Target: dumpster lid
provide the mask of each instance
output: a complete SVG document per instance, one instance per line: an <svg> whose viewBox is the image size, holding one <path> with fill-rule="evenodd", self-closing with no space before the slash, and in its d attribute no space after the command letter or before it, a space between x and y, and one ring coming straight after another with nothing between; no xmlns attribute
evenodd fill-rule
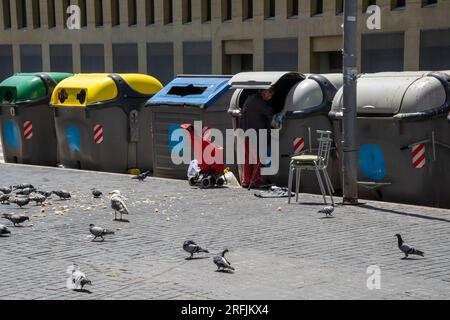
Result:
<svg viewBox="0 0 450 320"><path fill-rule="evenodd" d="M368 74L364 74L359 77L357 85L358 94L357 97L357 111L359 115L390 117L400 114L411 114L425 112L442 107L446 102L447 96L446 89L438 78L434 77L428 72L383 72L385 73ZM334 100L331 114L341 114L343 106L343 88L336 95Z"/></svg>
<svg viewBox="0 0 450 320"><path fill-rule="evenodd" d="M228 82L231 78L231 76L206 76L184 75L179 75L148 101L147 105L188 105L204 107L209 107L221 97L224 93L230 89Z"/></svg>
<svg viewBox="0 0 450 320"><path fill-rule="evenodd" d="M308 78L296 84L291 90L287 96L284 111L287 112L303 112L309 110L318 112L325 108L329 111L335 92L342 87L343 81L343 74L319 74L317 75L308 75Z"/></svg>
<svg viewBox="0 0 450 320"><path fill-rule="evenodd" d="M237 74L231 79L229 83L233 88L246 89L267 89L275 85L281 80L296 80L300 81L306 78L305 76L299 73L295 72L280 71L278 72L244 72Z"/></svg>
<svg viewBox="0 0 450 320"><path fill-rule="evenodd" d="M0 83L0 104L11 104L36 101L47 98L51 93L55 84L72 75L69 73L18 73L6 79Z"/></svg>
<svg viewBox="0 0 450 320"><path fill-rule="evenodd" d="M53 93L51 103L55 106L84 107L103 102L111 101L117 98L120 91L119 85L114 77L114 74L101 73L97 74L77 74L64 80L58 84ZM153 77L141 74L117 74L119 81L123 81L133 90L139 95L150 96L159 91L162 87L161 83Z"/></svg>

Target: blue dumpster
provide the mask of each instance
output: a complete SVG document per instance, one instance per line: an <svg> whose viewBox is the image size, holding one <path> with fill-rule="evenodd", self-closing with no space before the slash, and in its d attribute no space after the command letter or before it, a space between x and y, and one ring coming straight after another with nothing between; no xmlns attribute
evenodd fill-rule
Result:
<svg viewBox="0 0 450 320"><path fill-rule="evenodd" d="M202 76L180 75L149 100L146 106L151 112L151 127L154 153L153 151L154 176L177 179L187 179L188 164L174 164L172 160L172 149L181 142L172 136L172 132L177 129L183 124L192 124L196 121L201 121L204 129L211 128L220 130L225 138L226 129L232 128L227 112L232 93L228 81L232 78L228 76ZM233 170L234 166L228 166Z"/></svg>

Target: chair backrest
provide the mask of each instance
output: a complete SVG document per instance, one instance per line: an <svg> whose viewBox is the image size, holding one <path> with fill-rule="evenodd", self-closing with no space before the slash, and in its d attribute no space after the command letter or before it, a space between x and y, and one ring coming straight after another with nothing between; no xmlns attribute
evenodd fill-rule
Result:
<svg viewBox="0 0 450 320"><path fill-rule="evenodd" d="M327 131L317 130L317 133L321 135L320 136L318 140L319 144L318 153L319 164L318 162L319 167L326 168L327 168L329 160L330 152L332 147L333 141L331 138L332 131Z"/></svg>

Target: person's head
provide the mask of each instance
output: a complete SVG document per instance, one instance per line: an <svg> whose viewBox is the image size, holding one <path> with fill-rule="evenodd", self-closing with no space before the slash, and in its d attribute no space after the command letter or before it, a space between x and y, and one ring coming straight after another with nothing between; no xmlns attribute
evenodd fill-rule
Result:
<svg viewBox="0 0 450 320"><path fill-rule="evenodd" d="M275 91L273 87L270 87L272 88L262 90L260 91L261 97L262 97L264 101L270 101L273 97L275 93Z"/></svg>

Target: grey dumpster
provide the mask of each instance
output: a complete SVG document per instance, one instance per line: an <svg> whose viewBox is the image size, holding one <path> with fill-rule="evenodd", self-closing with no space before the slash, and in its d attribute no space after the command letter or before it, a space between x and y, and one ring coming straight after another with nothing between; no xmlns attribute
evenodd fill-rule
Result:
<svg viewBox="0 0 450 320"><path fill-rule="evenodd" d="M288 180L290 159L293 156L305 153L317 153L318 144L317 140L318 136L317 130L332 130L332 124L328 116L335 93L342 85L342 75L337 74L321 75L303 75L292 72L250 72L236 75L229 83L237 89L231 102L229 112L232 118L234 128L240 127L240 112L248 96L260 89L265 89L271 86L277 88L278 95L272 103L277 113L283 114L284 118L280 132L280 157L279 161L280 165L278 173L272 176L265 177L265 182L275 184L279 186L287 186ZM302 177L301 192L320 193L320 189L315 175L307 173ZM339 184L339 166L335 152L330 160L329 172L337 191Z"/></svg>
<svg viewBox="0 0 450 320"><path fill-rule="evenodd" d="M204 128L212 128L220 130L225 137L226 132L231 126L227 113L228 107L232 94L228 82L231 77L227 76L202 76L180 75L167 85L157 94L148 101L146 108L150 113L154 151L153 153L154 175L160 177L178 179L187 179L187 171L190 164L175 164L172 160L172 151L179 141L173 138L172 133L183 124L192 124L196 121L201 121ZM225 164L233 171L235 171L233 164Z"/></svg>
<svg viewBox="0 0 450 320"><path fill-rule="evenodd" d="M61 82L55 89L52 99L52 106L54 110L60 162L63 167L88 170L123 173L127 172L152 171L152 150L149 114L142 110L147 100L162 88L161 82L151 76L139 74L78 74Z"/></svg>
<svg viewBox="0 0 450 320"><path fill-rule="evenodd" d="M450 201L448 190L449 175L447 166L450 160L450 129L446 120L449 109L450 99L449 83L450 76L439 72L401 72L393 73L363 74L358 81L358 111L357 136L359 165L358 170L359 192L361 198L450 208ZM338 144L342 139L342 90L336 95L330 115L334 122Z"/></svg>
<svg viewBox="0 0 450 320"><path fill-rule="evenodd" d="M67 73L19 73L3 81L0 85L0 124L4 158L6 162L15 163L50 166L55 166L57 163L57 154L56 137L53 112L49 105L50 98L57 83L72 75Z"/></svg>
<svg viewBox="0 0 450 320"><path fill-rule="evenodd" d="M295 85L288 94L283 112L285 114L285 118L280 135L280 153L281 157L279 173L276 178L275 183L281 186L286 186L288 181L290 157L302 154L317 154L319 143L318 141L319 135L316 130L329 131L333 131L333 125L328 115L330 111L334 97L338 90L342 87L343 79L342 74L318 74L316 75L310 75L303 81ZM334 146L330 155L329 164L327 169L337 195L341 193L340 182L340 169L339 156ZM320 194L320 188L315 173L311 171L307 171L302 174L300 191L306 193L313 193Z"/></svg>

